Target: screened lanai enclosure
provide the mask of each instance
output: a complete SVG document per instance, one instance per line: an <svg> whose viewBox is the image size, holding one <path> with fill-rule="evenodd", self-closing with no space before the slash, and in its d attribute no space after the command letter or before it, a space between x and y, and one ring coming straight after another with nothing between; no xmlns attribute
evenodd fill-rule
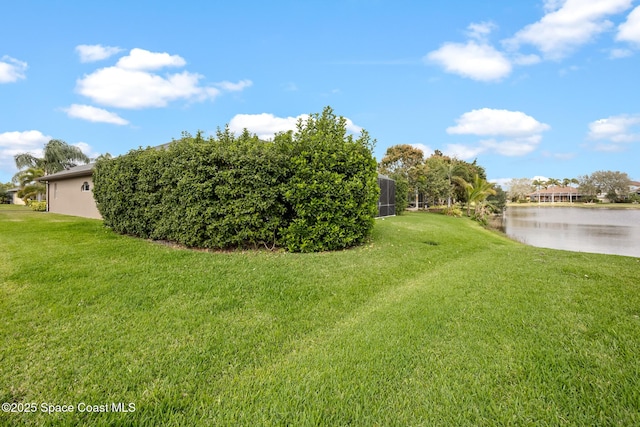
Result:
<svg viewBox="0 0 640 427"><path fill-rule="evenodd" d="M396 214L395 209L395 181L385 175L379 174L378 177L378 183L380 190L380 194L378 202L378 212L377 217L393 216Z"/></svg>

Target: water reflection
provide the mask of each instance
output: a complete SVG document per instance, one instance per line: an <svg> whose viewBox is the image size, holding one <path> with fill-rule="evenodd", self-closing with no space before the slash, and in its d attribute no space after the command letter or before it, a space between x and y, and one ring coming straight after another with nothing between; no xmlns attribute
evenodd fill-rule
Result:
<svg viewBox="0 0 640 427"><path fill-rule="evenodd" d="M559 207L513 207L507 209L503 219L504 230L511 238L533 246L576 251L612 254L640 257L640 210L620 210L600 208L591 209Z"/></svg>

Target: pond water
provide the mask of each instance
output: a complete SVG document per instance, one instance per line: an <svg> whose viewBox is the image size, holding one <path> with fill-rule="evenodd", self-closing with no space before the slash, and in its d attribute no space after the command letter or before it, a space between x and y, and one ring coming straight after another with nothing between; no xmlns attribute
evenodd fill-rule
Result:
<svg viewBox="0 0 640 427"><path fill-rule="evenodd" d="M575 251L622 255L640 257L640 210L631 209L626 210L599 208L541 207L511 207L506 210L503 220L503 227L506 234L513 239L532 246Z"/></svg>

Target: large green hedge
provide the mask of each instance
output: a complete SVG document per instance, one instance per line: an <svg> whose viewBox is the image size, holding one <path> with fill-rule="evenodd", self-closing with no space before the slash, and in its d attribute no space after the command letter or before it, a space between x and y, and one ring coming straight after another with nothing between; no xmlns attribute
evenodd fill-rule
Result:
<svg viewBox="0 0 640 427"><path fill-rule="evenodd" d="M227 129L218 132L215 138L203 139L201 132L194 137L187 134L162 149L151 148L135 150L117 158L97 161L94 173L94 195L105 224L118 232L152 239L173 241L190 247L219 248L253 246L284 247L291 251L305 252L340 249L355 245L367 237L372 229L378 195L376 164L372 154L373 144L365 130L358 138L346 134L346 119L336 116L328 106L321 114L313 114L305 121L299 121L297 131L277 134L272 142L264 142L245 130L238 138Z"/></svg>

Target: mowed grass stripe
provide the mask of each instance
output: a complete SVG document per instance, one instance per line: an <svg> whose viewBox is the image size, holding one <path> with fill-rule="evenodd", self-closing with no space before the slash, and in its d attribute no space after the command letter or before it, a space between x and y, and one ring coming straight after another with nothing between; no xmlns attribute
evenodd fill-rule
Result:
<svg viewBox="0 0 640 427"><path fill-rule="evenodd" d="M403 298L391 297L356 321L343 323L323 340L315 340L306 352L295 353L297 357L274 363L263 375L266 381L255 381L262 376L250 373L240 382L259 395L266 389L286 393L288 397L275 402L287 402L284 408L273 409L273 416L281 415L281 423L313 423L319 420L338 422L380 422L378 411L382 408L398 408L412 402L404 412L387 413L383 424L405 425L415 423L415 404L420 401L425 421L443 420L443 424L459 423L492 424L498 419L520 421L579 424L616 421L631 425L637 417L637 392L633 391L637 381L633 369L622 375L608 373L608 364L594 362L593 357L598 355L615 364L630 362L629 353L620 354L616 348L604 349L600 340L578 339L584 327L582 316L549 309L549 295L570 301L576 289L553 280L539 280L544 292L519 292L518 300L500 298L504 294L494 282L484 293L484 302L470 297L467 291L460 293L451 285L460 280L471 281L467 274L449 274L450 281L430 282L429 274L418 287L415 282L408 287L417 292L402 292ZM620 418L601 416L618 400L630 405ZM580 405L582 412L565 417L562 402L585 399ZM322 390L328 387L333 391L319 394L326 400L307 402L313 390ZM499 285L510 287L511 277L505 276ZM570 327L570 331L556 331L557 326ZM479 302L472 306L463 304L470 299ZM459 411L450 412L454 405Z"/></svg>
<svg viewBox="0 0 640 427"><path fill-rule="evenodd" d="M267 251L214 253L181 250L110 233L100 222L61 216L0 211L0 251L13 267L2 269L0 398L4 401L99 402L107 400L136 402L134 414L0 414L0 421L10 424L225 425L528 425L637 424L640 411L638 350L640 339L639 261L633 258L573 253L526 247L481 228L469 220L417 213L377 222L371 242L358 248L334 253L294 254Z"/></svg>

